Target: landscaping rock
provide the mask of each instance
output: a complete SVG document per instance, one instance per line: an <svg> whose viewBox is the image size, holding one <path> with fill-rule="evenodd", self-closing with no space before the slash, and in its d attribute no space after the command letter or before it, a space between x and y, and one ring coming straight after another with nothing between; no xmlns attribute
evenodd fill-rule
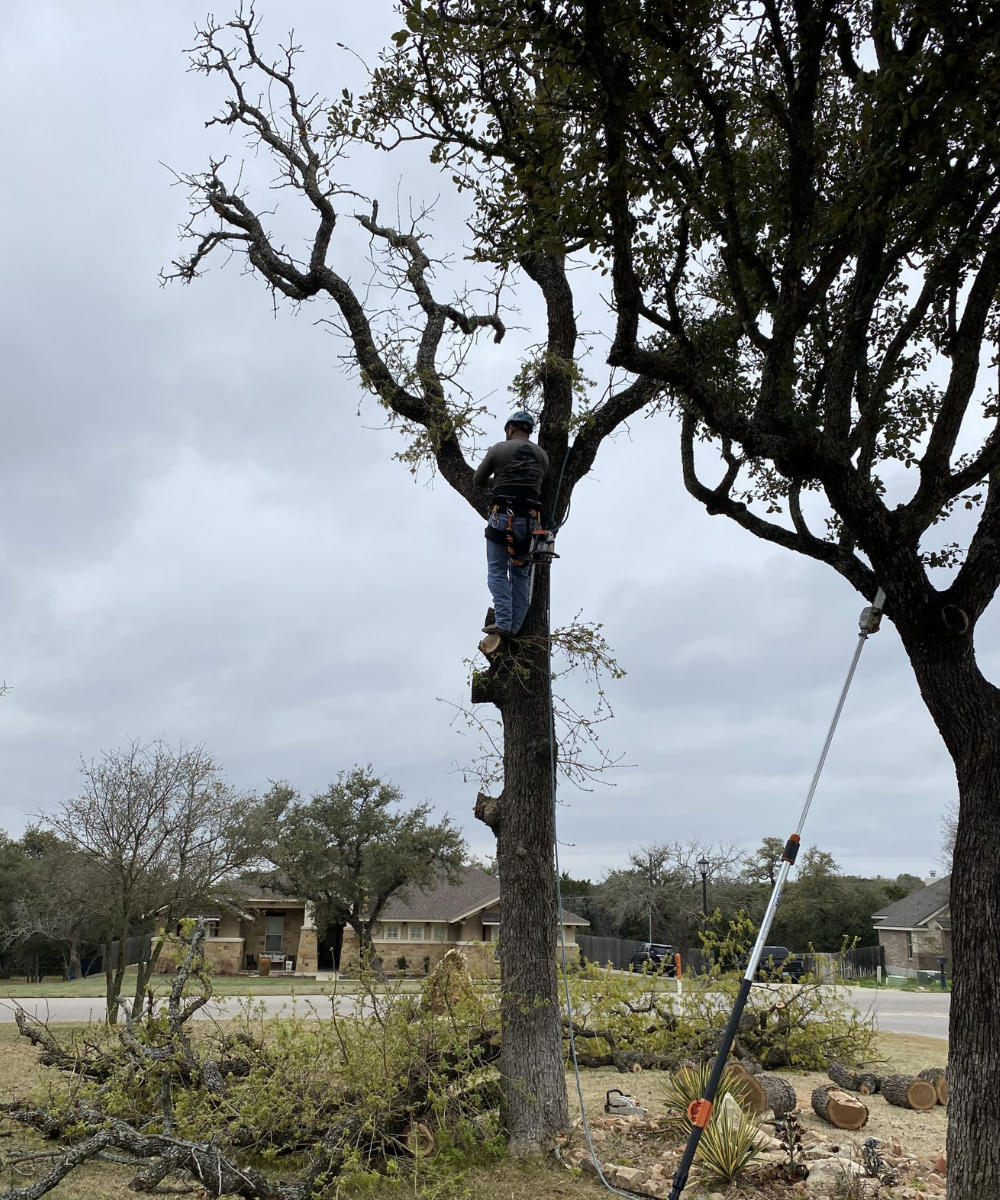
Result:
<svg viewBox="0 0 1000 1200"><path fill-rule="evenodd" d="M609 1181L617 1185L632 1189L639 1189L646 1181L646 1173L643 1169L625 1166L609 1165L605 1172L605 1174Z"/></svg>

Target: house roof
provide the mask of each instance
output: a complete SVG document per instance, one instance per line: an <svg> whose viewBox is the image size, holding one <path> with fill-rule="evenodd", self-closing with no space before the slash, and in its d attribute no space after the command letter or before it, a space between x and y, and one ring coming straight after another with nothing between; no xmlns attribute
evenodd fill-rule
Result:
<svg viewBox="0 0 1000 1200"><path fill-rule="evenodd" d="M490 909L489 916L495 918L487 923L499 923L497 914L500 895L499 878L474 867L464 867L459 882L452 884L443 881L433 888L426 889L412 888L391 898L382 911L381 919L397 921L437 921L458 922L484 909ZM588 925L588 920L563 909L563 923L571 925Z"/></svg>
<svg viewBox="0 0 1000 1200"><path fill-rule="evenodd" d="M950 876L946 876L876 912L872 918L876 928L907 929L917 929L948 906L950 891Z"/></svg>
<svg viewBox="0 0 1000 1200"><path fill-rule="evenodd" d="M456 884L450 884L445 880L428 889L411 887L389 899L379 919L404 922L415 921L456 923L484 909L489 909L492 920L486 923L499 923L498 908L500 893L499 878L474 867L464 867ZM288 895L248 881L240 881L232 888L249 902L279 903L294 906L304 903ZM563 922L567 925L588 925L588 920L563 908Z"/></svg>

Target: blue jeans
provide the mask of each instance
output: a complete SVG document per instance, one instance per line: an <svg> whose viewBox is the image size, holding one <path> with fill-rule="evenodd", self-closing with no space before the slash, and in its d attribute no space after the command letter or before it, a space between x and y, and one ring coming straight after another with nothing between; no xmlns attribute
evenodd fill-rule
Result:
<svg viewBox="0 0 1000 1200"><path fill-rule="evenodd" d="M529 599L530 569L526 554L521 567L514 566L506 544L497 543L487 540L488 585L493 599L496 626L515 634L519 631L527 611ZM513 531L515 538L519 540L535 529L537 524L533 518L515 517L513 521ZM506 530L508 518L505 512L501 511L496 514L490 514L489 523L493 528Z"/></svg>

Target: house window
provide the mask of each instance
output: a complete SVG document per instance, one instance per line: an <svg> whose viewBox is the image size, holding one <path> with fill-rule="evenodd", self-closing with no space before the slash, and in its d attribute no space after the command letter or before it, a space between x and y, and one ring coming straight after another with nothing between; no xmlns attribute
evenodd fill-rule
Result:
<svg viewBox="0 0 1000 1200"><path fill-rule="evenodd" d="M913 939L912 932L906 932L906 942L907 958L913 958Z"/></svg>
<svg viewBox="0 0 1000 1200"><path fill-rule="evenodd" d="M399 925L384 925L383 930L383 935L386 940L394 940L399 938Z"/></svg>
<svg viewBox="0 0 1000 1200"><path fill-rule="evenodd" d="M268 914L266 918L265 937L265 953L280 953L282 949L284 918L284 914Z"/></svg>
<svg viewBox="0 0 1000 1200"><path fill-rule="evenodd" d="M413 941L420 941L424 940L424 930L422 924L411 924L409 926L409 938Z"/></svg>
<svg viewBox="0 0 1000 1200"><path fill-rule="evenodd" d="M206 925L207 932L206 934L207 938L218 938L219 934L220 920L207 920Z"/></svg>
<svg viewBox="0 0 1000 1200"><path fill-rule="evenodd" d="M445 925L434 925L434 941L442 941L446 940L447 926Z"/></svg>

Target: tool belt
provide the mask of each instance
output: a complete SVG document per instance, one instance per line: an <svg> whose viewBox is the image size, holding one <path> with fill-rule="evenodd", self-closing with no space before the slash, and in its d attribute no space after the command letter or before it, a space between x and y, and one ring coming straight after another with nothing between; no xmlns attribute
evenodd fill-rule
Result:
<svg viewBox="0 0 1000 1200"><path fill-rule="evenodd" d="M506 513L507 519L505 528L498 528L488 523L485 530L486 539L496 544L506 545L513 566L521 567L526 564L531 545L531 520L540 521L540 501L533 496L496 495L492 496L491 516L496 517L502 513ZM517 517L526 519L525 534L521 537L515 536L514 521Z"/></svg>

